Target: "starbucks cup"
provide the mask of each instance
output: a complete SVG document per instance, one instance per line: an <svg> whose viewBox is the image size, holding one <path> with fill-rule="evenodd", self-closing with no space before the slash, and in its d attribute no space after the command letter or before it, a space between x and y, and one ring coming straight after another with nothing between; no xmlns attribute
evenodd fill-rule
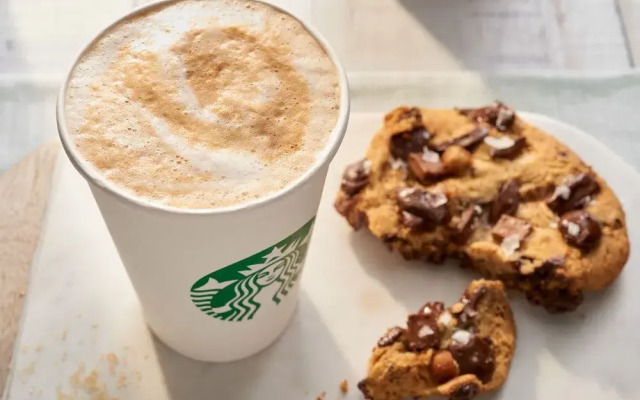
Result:
<svg viewBox="0 0 640 400"><path fill-rule="evenodd" d="M60 92L57 105L57 121L60 138L67 154L74 166L87 181L141 303L147 323L155 334L170 347L187 356L199 360L220 362L236 360L249 356L267 347L284 331L296 307L302 272L328 167L340 144L346 129L349 112L349 99L346 75L334 52L314 29L303 23L309 32L315 36L335 65L341 88L339 117L323 151L317 155L315 163L295 181L282 190L248 203L213 209L182 209L151 203L135 197L108 181L80 155L69 136L65 120L65 94L72 68ZM144 12L149 6L145 6L122 18Z"/></svg>

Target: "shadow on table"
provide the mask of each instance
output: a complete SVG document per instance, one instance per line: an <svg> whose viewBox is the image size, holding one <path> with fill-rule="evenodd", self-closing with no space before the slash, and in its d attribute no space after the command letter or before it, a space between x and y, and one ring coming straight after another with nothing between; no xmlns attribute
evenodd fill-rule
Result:
<svg viewBox="0 0 640 400"><path fill-rule="evenodd" d="M300 302L293 319L284 335L272 345L256 355L239 361L227 363L209 363L192 360L171 350L154 336L154 345L170 397L177 400L248 399L273 400L315 398L323 392L327 392L327 398L338 398L338 382L354 375L349 364L338 347L311 300L303 290L300 295ZM350 381L351 389L347 398L359 399L354 381Z"/></svg>
<svg viewBox="0 0 640 400"><path fill-rule="evenodd" d="M625 323L627 327L640 326L640 316L625 316L616 310L615 304L622 296L621 280L606 291L588 297L578 310L571 313L551 315L541 308L531 305L518 293L508 293L517 323L518 343L509 378L502 390L485 397L499 399L539 400L538 388L542 388L546 393L556 393L555 388L563 387L557 393L569 393L586 389L567 386L576 382L558 382L550 371L542 371L539 367L560 363L565 370L609 392L615 391L624 399L637 398L638 392L635 372L623 370L624 361L616 357L629 351L637 351L637 346L629 346L627 333L620 333L620 341L611 336L621 320L637 320ZM433 265L418 261L404 261L400 255L390 252L371 235L363 232L357 232L351 235L351 245L361 264L367 266L364 271L385 286L393 297L409 310L416 310L427 301L443 300L450 304L457 300L471 280L478 277L475 272L458 268L455 261L449 261L442 265ZM640 355L628 355L634 360Z"/></svg>
<svg viewBox="0 0 640 400"><path fill-rule="evenodd" d="M446 0L396 0L432 35L452 53L469 69L487 69L493 67L512 67L525 66L530 68L547 67L553 63L546 48L545 36L547 27L543 18L542 5L524 2L510 2L490 0L456 1ZM522 24L527 24L526 29L522 29Z"/></svg>

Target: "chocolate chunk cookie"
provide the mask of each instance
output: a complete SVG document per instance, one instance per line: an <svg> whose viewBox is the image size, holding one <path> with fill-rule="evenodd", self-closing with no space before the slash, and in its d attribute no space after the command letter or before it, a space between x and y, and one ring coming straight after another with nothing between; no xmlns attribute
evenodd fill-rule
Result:
<svg viewBox="0 0 640 400"><path fill-rule="evenodd" d="M617 278L628 258L629 246L624 213L617 197L598 175L565 145L521 119L511 108L501 102L480 109L440 110L400 107L387 115L382 128L374 138L364 160L347 168L336 201L336 208L355 228L366 227L391 249L400 253L406 258L440 262L447 257L461 258L463 264L524 293L529 300L553 312L574 310L582 300L583 292L601 290Z"/></svg>
<svg viewBox="0 0 640 400"><path fill-rule="evenodd" d="M409 315L406 328L395 327L386 332L378 342L370 359L367 376L358 386L366 398L372 400L394 400L408 398L422 398L432 396L447 396L451 399L469 400L478 394L495 390L506 380L515 348L515 326L511 310L507 301L503 283L499 281L476 280L471 283L462 297L457 303L446 309L441 302L426 303L417 313Z"/></svg>

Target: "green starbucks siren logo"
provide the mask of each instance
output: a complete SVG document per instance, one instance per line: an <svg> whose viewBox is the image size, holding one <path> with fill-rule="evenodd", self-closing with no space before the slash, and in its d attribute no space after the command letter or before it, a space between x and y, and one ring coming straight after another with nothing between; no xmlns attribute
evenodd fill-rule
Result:
<svg viewBox="0 0 640 400"><path fill-rule="evenodd" d="M247 319L252 319L261 306L255 297L266 287L276 283L277 287L271 299L275 304L279 304L282 297L286 296L300 275L306 254L315 217L308 222L288 237L274 245L242 260L220 269L199 279L191 288L190 297L194 304L202 311L214 318L229 321L241 321Z"/></svg>

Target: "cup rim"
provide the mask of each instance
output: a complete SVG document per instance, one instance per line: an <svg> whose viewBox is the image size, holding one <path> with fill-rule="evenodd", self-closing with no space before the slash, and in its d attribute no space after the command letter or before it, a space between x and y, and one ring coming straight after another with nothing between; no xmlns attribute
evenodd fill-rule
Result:
<svg viewBox="0 0 640 400"><path fill-rule="evenodd" d="M279 6L270 3L266 0L245 0L249 2L262 3L295 19L313 36L329 57L335 67L340 87L340 108L338 118L323 150L317 154L315 162L301 175L282 189L248 202L227 206L210 208L194 209L171 206L142 199L116 185L107 179L80 154L69 135L65 115L65 102L67 90L71 76L78 63L91 47L107 32L126 19L146 12L154 8L187 0L160 0L138 7L123 15L101 30L86 44L77 56L66 74L62 85L59 91L56 106L56 118L59 137L67 156L76 169L88 182L105 191L119 200L147 211L183 215L215 215L228 214L263 207L291 194L297 189L313 178L325 165L329 164L335 155L346 132L350 110L350 100L348 82L345 70L333 49L322 35L314 28L297 16Z"/></svg>

